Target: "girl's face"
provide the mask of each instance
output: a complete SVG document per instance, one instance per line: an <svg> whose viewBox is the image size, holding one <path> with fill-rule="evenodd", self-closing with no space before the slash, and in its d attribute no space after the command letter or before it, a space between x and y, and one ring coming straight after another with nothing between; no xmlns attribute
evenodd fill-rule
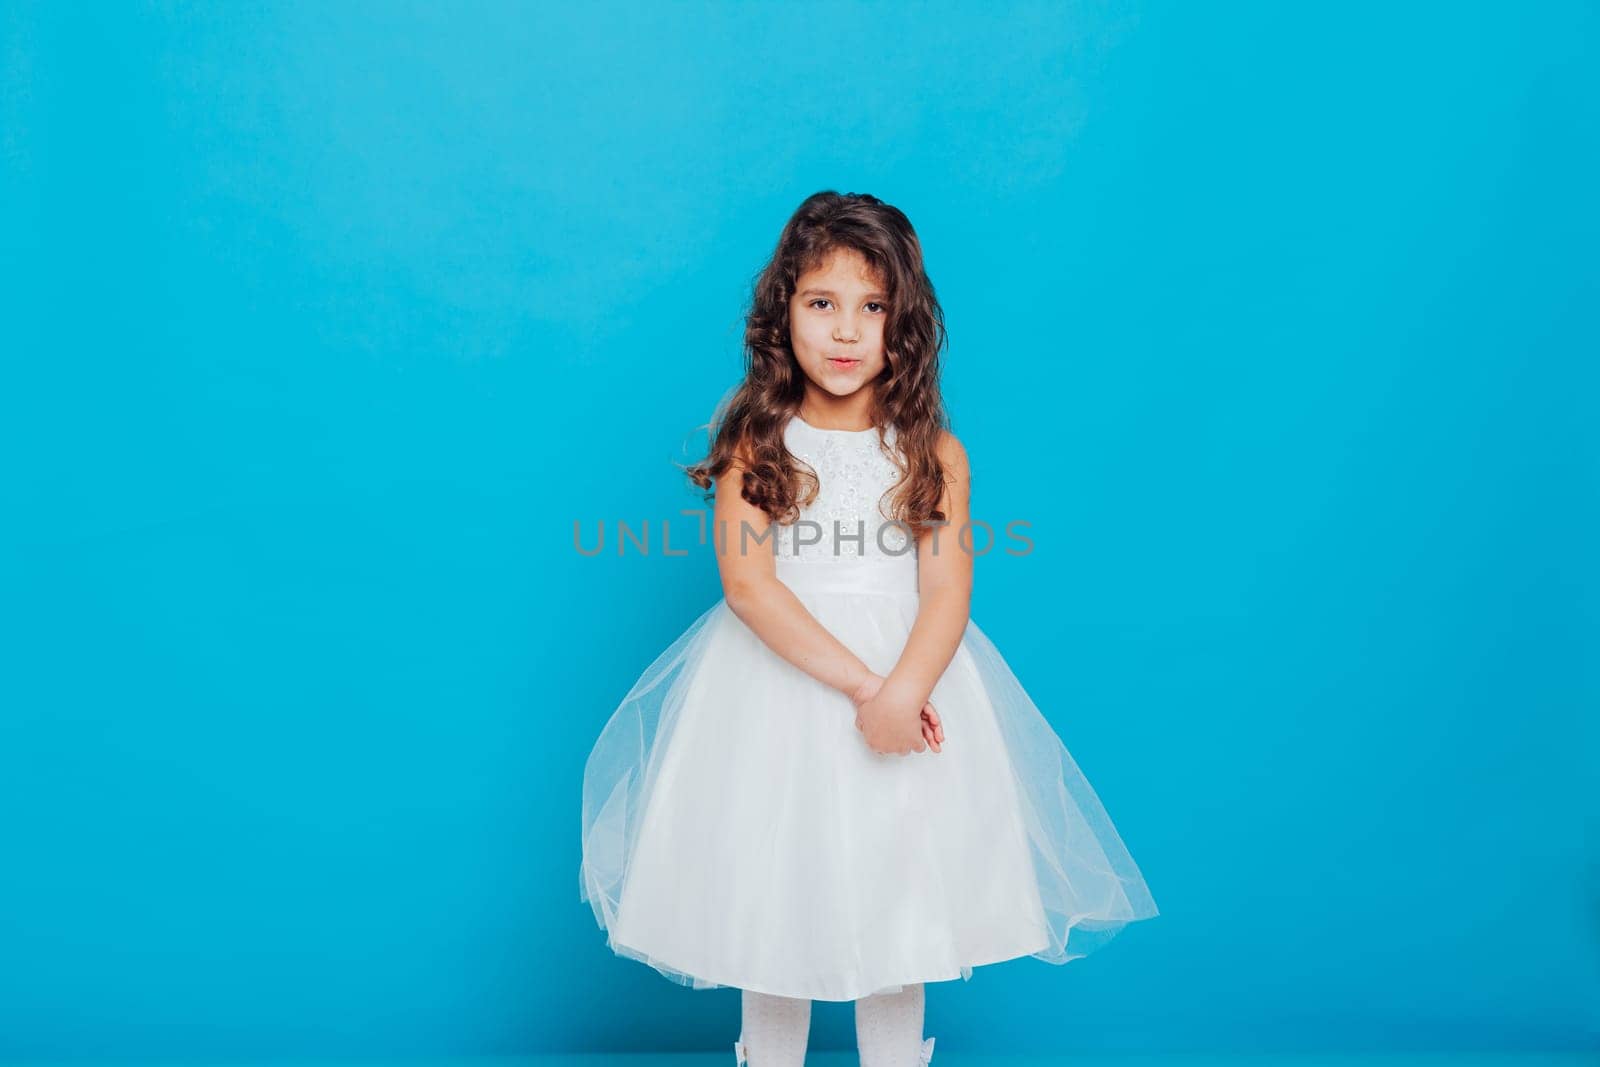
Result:
<svg viewBox="0 0 1600 1067"><path fill-rule="evenodd" d="M789 307L791 344L801 368L813 385L838 398L848 397L874 381L885 367L883 343L889 296L863 256L853 249L839 249L829 254L821 266L800 276Z"/></svg>

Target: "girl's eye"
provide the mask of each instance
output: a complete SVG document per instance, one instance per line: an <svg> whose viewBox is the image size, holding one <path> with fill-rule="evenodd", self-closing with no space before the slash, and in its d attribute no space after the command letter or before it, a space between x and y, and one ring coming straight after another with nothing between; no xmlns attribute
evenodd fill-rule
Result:
<svg viewBox="0 0 1600 1067"><path fill-rule="evenodd" d="M879 309L879 314L887 311L886 305L876 301L869 301L867 307L875 307ZM819 304L824 303L831 303L825 298L815 298L809 302L810 306L815 307Z"/></svg>

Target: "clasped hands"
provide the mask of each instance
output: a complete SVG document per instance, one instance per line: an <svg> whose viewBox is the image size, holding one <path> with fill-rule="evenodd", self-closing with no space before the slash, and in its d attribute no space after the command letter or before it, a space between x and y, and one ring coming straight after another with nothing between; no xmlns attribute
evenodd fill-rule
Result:
<svg viewBox="0 0 1600 1067"><path fill-rule="evenodd" d="M931 701L924 701L919 710L896 689L886 686L886 678L870 672L866 680L850 695L857 712L855 724L872 750L884 754L906 755L913 751L922 752L931 747L934 752L940 752L944 736L941 720Z"/></svg>

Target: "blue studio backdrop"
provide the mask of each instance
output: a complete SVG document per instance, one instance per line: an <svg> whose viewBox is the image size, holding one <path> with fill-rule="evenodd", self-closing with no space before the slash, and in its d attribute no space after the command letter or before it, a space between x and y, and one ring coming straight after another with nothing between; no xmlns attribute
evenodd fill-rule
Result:
<svg viewBox="0 0 1600 1067"><path fill-rule="evenodd" d="M974 515L996 526L1025 520L1033 552L979 559L974 611L1079 761L1149 880L1162 915L1064 968L1023 958L928 988L928 1029L951 1051L1206 1047L1594 1049L1600 1042L1600 869L1594 852L1600 453L1596 440L1597 14L1594 4L987 4L9 3L0 6L0 421L6 517L0 527L0 1060L728 1049L739 1017L736 994L686 989L610 952L577 888L579 786L587 749L633 677L720 592L692 513L706 505L672 465L699 458L714 405L737 380L748 287L792 208L816 189L870 192L904 209L918 228L951 331L945 396L974 466ZM822 1005L812 1045L851 1048L848 1011ZM649 521L649 554L616 551L617 524ZM608 552L575 551L602 524Z"/></svg>

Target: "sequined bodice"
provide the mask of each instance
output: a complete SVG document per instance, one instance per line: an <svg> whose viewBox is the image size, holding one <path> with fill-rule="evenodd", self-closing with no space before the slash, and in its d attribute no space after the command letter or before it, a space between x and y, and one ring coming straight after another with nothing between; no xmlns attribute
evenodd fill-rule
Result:
<svg viewBox="0 0 1600 1067"><path fill-rule="evenodd" d="M780 527L775 549L779 559L795 563L825 565L847 561L858 567L875 561L894 562L897 567L915 564L915 547L905 527L893 522L892 499L902 472L884 448L895 449L896 434L891 426L882 445L876 430L851 431L816 428L793 416L784 429L785 445L800 463L814 471L820 484L815 500L801 507L797 521Z"/></svg>

